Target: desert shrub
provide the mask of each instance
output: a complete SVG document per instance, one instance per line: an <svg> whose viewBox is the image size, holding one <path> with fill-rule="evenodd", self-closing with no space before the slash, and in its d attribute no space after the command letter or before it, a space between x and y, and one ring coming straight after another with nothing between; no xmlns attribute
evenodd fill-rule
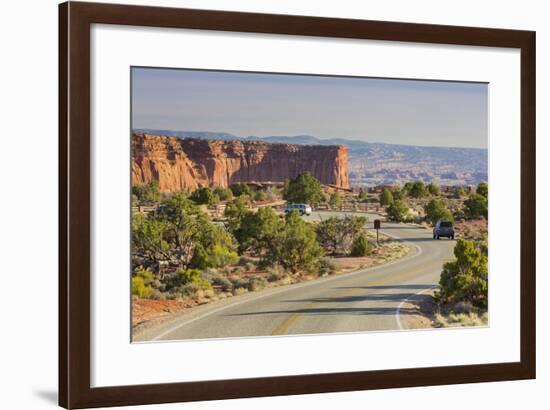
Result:
<svg viewBox="0 0 550 410"><path fill-rule="evenodd" d="M279 263L284 269L293 273L300 271L313 272L318 268L319 260L323 256L324 252L322 248L317 241L315 229L313 225L303 220L295 210L287 215L282 232L278 232L276 239L276 246L271 254L266 257L272 263Z"/></svg>
<svg viewBox="0 0 550 410"><path fill-rule="evenodd" d="M410 187L408 191L408 195L414 198L422 198L428 195L428 190L423 181L415 181Z"/></svg>
<svg viewBox="0 0 550 410"><path fill-rule="evenodd" d="M371 254L374 248L374 244L370 243L364 234L362 234L357 237L353 243L351 250L351 256L358 257L362 257Z"/></svg>
<svg viewBox="0 0 550 410"><path fill-rule="evenodd" d="M210 267L214 268L227 266L238 262L239 258L238 254L234 251L220 244L215 244L206 249L200 244L196 246L190 265L195 268L203 270Z"/></svg>
<svg viewBox="0 0 550 410"><path fill-rule="evenodd" d="M466 195L466 190L463 186L459 186L455 188L454 195L455 198L460 198Z"/></svg>
<svg viewBox="0 0 550 410"><path fill-rule="evenodd" d="M254 193L254 200L257 201L265 201L267 198L267 194L265 190L260 190L262 189L258 190Z"/></svg>
<svg viewBox="0 0 550 410"><path fill-rule="evenodd" d="M470 313L475 311L476 310L473 305L469 302L465 301L462 301L457 303L452 307L452 311L459 314Z"/></svg>
<svg viewBox="0 0 550 410"><path fill-rule="evenodd" d="M317 224L316 228L317 240L327 254L348 254L351 250L352 245L356 238L364 232L364 227L368 220L366 217L351 216L347 216L343 218L333 217L328 218Z"/></svg>
<svg viewBox="0 0 550 410"><path fill-rule="evenodd" d="M148 270L138 270L134 275L131 280L132 288L132 294L137 296L141 298L148 298L153 294L153 289L150 285L154 277L152 272Z"/></svg>
<svg viewBox="0 0 550 410"><path fill-rule="evenodd" d="M441 195L441 191L440 187L436 183L432 182L431 183L427 185L427 189L430 194L434 196L438 196Z"/></svg>
<svg viewBox="0 0 550 410"><path fill-rule="evenodd" d="M138 202L144 204L150 203L154 203L159 201L161 196L158 181L152 181L148 184L136 185L132 186L132 195L135 196Z"/></svg>
<svg viewBox="0 0 550 410"><path fill-rule="evenodd" d="M488 215L488 202L486 197L480 194L476 193L471 195L468 200L464 201L464 213L470 218L474 218L482 216L487 219Z"/></svg>
<svg viewBox="0 0 550 410"><path fill-rule="evenodd" d="M257 291L265 288L268 284L268 282L264 277L260 276L255 276L250 279L248 287L249 291Z"/></svg>
<svg viewBox="0 0 550 410"><path fill-rule="evenodd" d="M233 281L233 285L234 289L240 288L244 288L248 289L249 287L250 280L247 278L237 278Z"/></svg>
<svg viewBox="0 0 550 410"><path fill-rule="evenodd" d="M160 290L152 288L151 293L149 296L149 299L156 300L164 300L166 299L166 295L162 292Z"/></svg>
<svg viewBox="0 0 550 410"><path fill-rule="evenodd" d="M387 207L386 211L388 218L392 221L400 222L404 222L408 215L409 211L407 206L400 200L394 200L394 202Z"/></svg>
<svg viewBox="0 0 550 410"><path fill-rule="evenodd" d="M223 291L225 292L230 291L232 290L234 286L232 282L226 277L222 275L215 275L213 276L212 277L211 282L213 285L220 286Z"/></svg>
<svg viewBox="0 0 550 410"><path fill-rule="evenodd" d="M297 176L295 179L285 182L283 193L283 198L290 203L307 203L314 207L324 200L324 196L322 186L318 179L308 172L304 172Z"/></svg>
<svg viewBox="0 0 550 410"><path fill-rule="evenodd" d="M220 199L217 194L215 194L213 190L207 187L203 187L196 190L190 195L189 199L190 199L197 204L212 205L218 203Z"/></svg>
<svg viewBox="0 0 550 410"><path fill-rule="evenodd" d="M341 195L337 192L335 192L331 194L329 198L329 206L332 208L337 208L341 206L342 204L342 199Z"/></svg>
<svg viewBox="0 0 550 410"><path fill-rule="evenodd" d="M470 241L459 239L456 244L454 250L455 260L446 263L443 267L439 283L440 288L435 297L441 302L448 304L455 304L459 302L467 302L479 308L487 308L488 287L487 258L483 255L479 249L475 248L474 243Z"/></svg>
<svg viewBox="0 0 550 410"><path fill-rule="evenodd" d="M335 273L336 272L336 268L332 260L328 258L321 258L319 262L319 266L318 271L319 276L331 275Z"/></svg>
<svg viewBox="0 0 550 410"><path fill-rule="evenodd" d="M237 183L230 185L230 189L235 197L238 197L242 195L248 196L250 197L253 193L252 189L247 185L243 183Z"/></svg>
<svg viewBox="0 0 550 410"><path fill-rule="evenodd" d="M274 265L268 269L268 273L267 280L270 282L274 282L278 281L282 279L286 276L286 273L283 268L278 265Z"/></svg>
<svg viewBox="0 0 550 410"><path fill-rule="evenodd" d="M211 288L211 283L202 278L202 272L197 269L180 269L176 271L176 276L179 280L180 286L192 283L196 284L200 288L207 289Z"/></svg>
<svg viewBox="0 0 550 410"><path fill-rule="evenodd" d="M184 296L191 297L196 295L197 293L201 288L197 283L191 282L181 286L177 289L177 292L173 292L174 294Z"/></svg>
<svg viewBox="0 0 550 410"><path fill-rule="evenodd" d="M482 183L479 183L476 189L476 193L486 198L488 198L488 184L484 182L480 182Z"/></svg>
<svg viewBox="0 0 550 410"><path fill-rule="evenodd" d="M424 209L426 214L426 219L434 225L438 220L453 221L453 216L449 210L446 207L443 201L435 199L431 199L429 203L425 205Z"/></svg>
<svg viewBox="0 0 550 410"><path fill-rule="evenodd" d="M219 200L223 201L227 201L232 199L233 197L233 192L228 188L220 187L216 187L214 190L214 194L218 196Z"/></svg>

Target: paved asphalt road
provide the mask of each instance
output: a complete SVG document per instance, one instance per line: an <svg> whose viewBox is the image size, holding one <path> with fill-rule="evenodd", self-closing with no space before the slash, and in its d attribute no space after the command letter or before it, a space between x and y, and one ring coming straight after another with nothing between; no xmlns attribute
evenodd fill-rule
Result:
<svg viewBox="0 0 550 410"><path fill-rule="evenodd" d="M400 304L405 300L413 298L437 284L443 263L451 258L455 241L444 239L433 241L431 231L408 225L383 222L381 231L415 246L416 252L404 258L387 264L350 273L246 294L193 308L162 324L143 330L133 341L158 340L172 340L295 334L316 334L320 333L395 330L405 328L403 317L411 312ZM305 219L326 218L332 212L313 213ZM369 215L369 227L372 228L372 221L379 216Z"/></svg>

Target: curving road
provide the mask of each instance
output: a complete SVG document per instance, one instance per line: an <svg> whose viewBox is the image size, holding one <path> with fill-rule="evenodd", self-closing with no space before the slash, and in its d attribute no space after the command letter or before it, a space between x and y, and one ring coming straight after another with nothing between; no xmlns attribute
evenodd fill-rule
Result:
<svg viewBox="0 0 550 410"><path fill-rule="evenodd" d="M402 259L383 265L337 276L333 276L312 281L250 293L190 309L166 322L144 330L134 337L134 341L195 339L254 336L390 330L397 330L407 327L402 318L412 312L401 303L433 287L438 283L442 264L451 258L454 242L450 240L432 240L431 231L409 225L383 222L381 232L416 246L416 252ZM344 213L313 213L305 219L315 219ZM369 215L369 222L380 216Z"/></svg>

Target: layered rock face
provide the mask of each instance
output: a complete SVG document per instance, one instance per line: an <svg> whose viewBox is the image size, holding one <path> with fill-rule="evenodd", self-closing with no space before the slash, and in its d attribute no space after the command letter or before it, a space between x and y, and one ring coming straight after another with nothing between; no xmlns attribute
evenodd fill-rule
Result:
<svg viewBox="0 0 550 410"><path fill-rule="evenodd" d="M193 190L200 187L226 187L234 183L245 182L282 182L286 179L291 179L303 172L308 171L324 184L330 184L343 188L349 188L348 173L348 149L344 146L315 146L232 140L228 141L170 137L139 133L132 133L132 183L136 185L157 181L162 192L171 192L185 190Z"/></svg>

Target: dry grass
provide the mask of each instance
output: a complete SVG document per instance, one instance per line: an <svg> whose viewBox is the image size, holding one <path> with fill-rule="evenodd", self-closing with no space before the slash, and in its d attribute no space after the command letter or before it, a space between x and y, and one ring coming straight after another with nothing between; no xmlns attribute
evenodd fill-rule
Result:
<svg viewBox="0 0 550 410"><path fill-rule="evenodd" d="M440 328L447 327L463 327L486 326L488 323L488 316L487 312L480 314L473 312L468 313L451 313L445 316L439 313L436 313L433 321L434 327Z"/></svg>

